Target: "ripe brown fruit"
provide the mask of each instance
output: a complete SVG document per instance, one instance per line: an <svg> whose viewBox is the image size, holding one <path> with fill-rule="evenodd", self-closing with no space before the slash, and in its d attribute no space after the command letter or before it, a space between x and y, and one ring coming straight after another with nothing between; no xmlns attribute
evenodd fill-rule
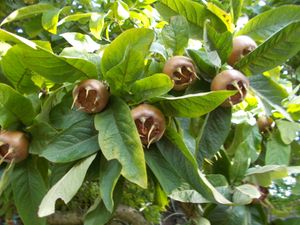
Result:
<svg viewBox="0 0 300 225"><path fill-rule="evenodd" d="M89 79L83 81L76 86L73 90L73 105L74 105L80 110L87 113L97 113L103 110L107 104L109 99L109 93L106 87L101 81L93 79Z"/></svg>
<svg viewBox="0 0 300 225"><path fill-rule="evenodd" d="M222 105L224 107L229 107L238 103L242 102L245 97L247 93L247 90L249 86L249 81L247 77L237 70L231 69L233 70L225 70L215 76L211 84L211 89L212 91L225 90L238 90L238 92L234 95L228 98Z"/></svg>
<svg viewBox="0 0 300 225"><path fill-rule="evenodd" d="M190 58L183 56L175 56L171 58L165 63L163 70L163 73L167 74L174 82L174 85L173 90L179 91L185 89L197 78L196 71L195 67L192 60Z"/></svg>
<svg viewBox="0 0 300 225"><path fill-rule="evenodd" d="M166 124L164 116L161 111L157 108L151 105L147 104L141 104L131 110L131 114L134 121L136 125L142 143L148 147L149 147L151 143L158 141L163 135L166 128Z"/></svg>
<svg viewBox="0 0 300 225"><path fill-rule="evenodd" d="M261 133L265 133L269 131L273 128L274 123L273 119L264 115L263 116L259 116L257 119L257 123L259 130Z"/></svg>
<svg viewBox="0 0 300 225"><path fill-rule="evenodd" d="M1 131L0 134L0 160L3 161L10 162L14 160L16 163L21 161L27 158L29 154L28 150L29 144L29 142L25 134L25 133L18 131Z"/></svg>
<svg viewBox="0 0 300 225"><path fill-rule="evenodd" d="M233 40L233 48L231 54L228 59L228 64L232 66L243 57L251 52L258 47L257 46L257 45L253 39L248 36L243 35L241 36L235 37Z"/></svg>

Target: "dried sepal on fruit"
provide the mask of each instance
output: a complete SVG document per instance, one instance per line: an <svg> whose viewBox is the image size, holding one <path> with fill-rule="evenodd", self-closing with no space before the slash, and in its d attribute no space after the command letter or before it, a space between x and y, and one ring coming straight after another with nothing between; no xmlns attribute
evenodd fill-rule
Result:
<svg viewBox="0 0 300 225"><path fill-rule="evenodd" d="M225 70L215 76L211 84L211 89L212 91L225 90L237 90L238 92L234 95L225 100L222 104L223 107L229 107L238 103L242 102L245 97L246 96L249 85L249 81L247 77L237 70L232 69L230 70Z"/></svg>
<svg viewBox="0 0 300 225"><path fill-rule="evenodd" d="M242 36L238 36L233 39L233 48L231 53L227 61L229 65L234 66L235 63L248 54L257 48L257 44L256 43L253 39L248 36L244 35L240 35Z"/></svg>
<svg viewBox="0 0 300 225"><path fill-rule="evenodd" d="M154 106L147 104L143 103L136 107L131 110L131 114L136 125L142 144L147 146L148 147L153 143L159 140L163 135L166 128L166 123L165 118L163 114L159 109Z"/></svg>
<svg viewBox="0 0 300 225"><path fill-rule="evenodd" d="M25 134L25 133L18 131L2 131L4 130L0 131L0 165L3 161L7 162L11 162L13 161L17 163L18 162L22 161L28 157L29 153L28 149L29 147L29 143L28 139Z"/></svg>
<svg viewBox="0 0 300 225"><path fill-rule="evenodd" d="M179 91L182 90L186 89L192 82L196 80L197 76L195 67L193 62L190 58L183 56L175 56L171 58L165 63L163 70L163 73L167 74L174 82L174 85L173 90Z"/></svg>
<svg viewBox="0 0 300 225"><path fill-rule="evenodd" d="M74 106L78 108L78 110L88 113L96 113L100 112L104 109L108 102L110 94L107 88L101 81L94 79L90 79L80 82L73 90L73 103L72 107Z"/></svg>

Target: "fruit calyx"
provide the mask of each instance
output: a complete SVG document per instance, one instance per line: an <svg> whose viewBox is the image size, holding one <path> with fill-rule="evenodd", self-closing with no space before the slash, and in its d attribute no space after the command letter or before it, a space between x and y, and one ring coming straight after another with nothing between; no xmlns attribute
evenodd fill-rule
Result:
<svg viewBox="0 0 300 225"><path fill-rule="evenodd" d="M164 116L161 111L157 108L149 104L143 103L136 107L131 110L131 114L134 121L136 125L142 144L147 146L147 149L153 143L159 140L163 135L166 128L166 124Z"/></svg>
<svg viewBox="0 0 300 225"><path fill-rule="evenodd" d="M9 163L13 161L17 163L27 158L29 154L28 150L29 144L29 142L25 134L25 133L18 131L6 131L2 130L1 132L0 130L0 164L4 161Z"/></svg>
<svg viewBox="0 0 300 225"><path fill-rule="evenodd" d="M232 69L230 70L225 70L215 76L211 84L211 89L212 91L225 90L237 90L238 92L224 101L221 106L225 107L229 107L238 103L242 102L245 97L247 93L247 90L249 86L249 81L247 77L237 70Z"/></svg>
<svg viewBox="0 0 300 225"><path fill-rule="evenodd" d="M186 89L197 77L196 70L193 62L190 58L183 56L175 56L171 58L165 63L163 70L163 73L167 74L174 82L174 85L173 90L174 90L178 91Z"/></svg>
<svg viewBox="0 0 300 225"><path fill-rule="evenodd" d="M78 109L79 110L88 113L96 113L100 112L104 109L108 102L109 98L109 93L106 86L100 81L95 79L89 79L81 82L73 89L73 103L72 107L75 105Z"/></svg>
<svg viewBox="0 0 300 225"><path fill-rule="evenodd" d="M245 56L257 48L257 45L253 39L248 36L244 35L240 35L242 36L238 36L233 39L233 48L231 53L228 59L228 64L232 66L243 57Z"/></svg>

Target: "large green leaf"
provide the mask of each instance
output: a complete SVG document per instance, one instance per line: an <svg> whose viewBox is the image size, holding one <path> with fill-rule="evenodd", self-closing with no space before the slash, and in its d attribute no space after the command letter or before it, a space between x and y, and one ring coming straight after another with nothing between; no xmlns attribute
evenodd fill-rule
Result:
<svg viewBox="0 0 300 225"><path fill-rule="evenodd" d="M77 49L83 52L94 52L100 49L100 45L93 40L89 35L76 32L69 32L59 35L61 36L70 44L76 49Z"/></svg>
<svg viewBox="0 0 300 225"><path fill-rule="evenodd" d="M2 70L6 78L9 80L16 90L22 93L35 93L38 91L38 87L35 85L31 79L32 73L29 69L26 68L26 64L25 66L22 61L23 56L22 49L19 45L15 45L7 51L7 52L3 57L1 62Z"/></svg>
<svg viewBox="0 0 300 225"><path fill-rule="evenodd" d="M298 225L300 222L300 218L296 218L296 217L294 218L289 218L282 220L284 219L277 219L274 221L271 222L275 225Z"/></svg>
<svg viewBox="0 0 300 225"><path fill-rule="evenodd" d="M271 78L261 75L256 75L258 76L254 76L250 77L250 84L251 88L255 93L262 101L266 106L266 109L270 108L270 106L278 111L288 119L292 121L292 119L290 115L281 107L281 101L288 97L288 94L286 90L273 80ZM268 112L269 115L272 112Z"/></svg>
<svg viewBox="0 0 300 225"><path fill-rule="evenodd" d="M122 167L118 161L116 160L107 161L104 157L103 159L102 157L100 165L101 166L100 171L100 194L104 204L108 211L112 213L114 209L114 202L113 195L115 187L121 174L121 171Z"/></svg>
<svg viewBox="0 0 300 225"><path fill-rule="evenodd" d="M23 221L25 225L46 225L46 220L38 217L37 213L39 205L43 197L46 193L46 186L42 177L39 171L36 166L34 158L28 158L27 160L17 165L14 169L12 176L12 185L14 200L16 206L19 214Z"/></svg>
<svg viewBox="0 0 300 225"><path fill-rule="evenodd" d="M169 91L173 88L174 84L170 77L164 74L160 73L153 75L136 81L133 85L130 92L135 103L139 103L152 98L160 96L167 93Z"/></svg>
<svg viewBox="0 0 300 225"><path fill-rule="evenodd" d="M44 4L37 4L24 7L21 8L14 11L3 20L0 25L1 26L7 23L23 19L30 18L46 11L55 9L52 4L48 4L42 3Z"/></svg>
<svg viewBox="0 0 300 225"><path fill-rule="evenodd" d="M232 35L230 31L228 31L221 33L217 32L214 28L208 24L207 26L206 24L206 32L204 38L206 46L207 50L212 51L217 51L218 54L221 60L222 64L226 63L229 56L232 50Z"/></svg>
<svg viewBox="0 0 300 225"><path fill-rule="evenodd" d="M241 30L236 33L236 35L247 35L258 41L262 41L268 38L279 31L283 28L294 22L298 22L300 17L300 6L294 5L287 5L278 7L264 12L256 16L249 21L247 23Z"/></svg>
<svg viewBox="0 0 300 225"><path fill-rule="evenodd" d="M44 197L40 204L38 214L41 218L42 217L49 215L55 212L55 203L57 199L62 199L66 204L70 201L77 192L81 186L84 180L86 173L92 162L96 158L96 154L80 161L71 169L53 186L51 188L48 192Z"/></svg>
<svg viewBox="0 0 300 225"><path fill-rule="evenodd" d="M166 116L189 117L189 118L201 116L213 110L223 103L227 98L236 93L236 91L213 91L211 92L194 94L186 95L178 97L161 97L159 104Z"/></svg>
<svg viewBox="0 0 300 225"><path fill-rule="evenodd" d="M204 49L199 50L189 49L187 51L188 55L192 58L200 73L200 76L204 78L206 80L210 81L214 78L217 73L218 68L210 61L208 54Z"/></svg>
<svg viewBox="0 0 300 225"><path fill-rule="evenodd" d="M298 123L282 120L277 120L276 122L276 126L278 127L280 134L282 140L284 144L290 144L296 139L298 135L298 134L296 133L300 131L300 124Z"/></svg>
<svg viewBox="0 0 300 225"><path fill-rule="evenodd" d="M16 163L8 163L4 169L3 167L3 171L1 167L0 174L0 196L2 196L3 192L4 192L11 182L12 175L15 164Z"/></svg>
<svg viewBox="0 0 300 225"><path fill-rule="evenodd" d="M57 27L60 11L61 13L62 9L54 8L55 9L51 9L44 12L42 16L42 24L43 28L51 33L56 34L57 32Z"/></svg>
<svg viewBox="0 0 300 225"><path fill-rule="evenodd" d="M84 225L103 225L107 224L113 215L112 214L112 213L107 210L103 202L100 197L98 198L97 198L93 205L90 208L86 214L84 220Z"/></svg>
<svg viewBox="0 0 300 225"><path fill-rule="evenodd" d="M245 175L247 176L247 180L251 183L253 183L262 186L267 187L271 184L273 179L280 179L284 177L288 176L288 169L286 166L278 165L267 165L265 166L259 166L253 167L248 169Z"/></svg>
<svg viewBox="0 0 300 225"><path fill-rule="evenodd" d="M262 72L267 71L279 65L280 65L299 52L300 48L300 42L299 38L300 34L300 22L295 22L287 25L277 32L263 43L256 48L256 49L240 60L238 62L235 66L237 69L242 71L247 74L252 74L256 75Z"/></svg>
<svg viewBox="0 0 300 225"><path fill-rule="evenodd" d="M197 148L196 156L199 164L204 158L211 159L220 149L228 135L231 127L231 109L229 108L218 107L207 115L207 117L203 126L201 129L201 133L198 138L199 140L199 145Z"/></svg>
<svg viewBox="0 0 300 225"><path fill-rule="evenodd" d="M144 68L144 62L145 58L148 53L151 44L154 38L154 34L152 30L142 28L138 29L131 29L124 32L115 39L104 51L102 61L102 71L104 75L104 79L108 81L110 85L111 91L118 93L124 90L128 90L133 83L135 81L142 75Z"/></svg>
<svg viewBox="0 0 300 225"><path fill-rule="evenodd" d="M217 202L223 204L230 204L230 202L213 187L209 182L202 172L198 170L198 168L194 157L192 162L184 150L184 143L179 144L180 141L172 136L176 133L170 132L169 137L163 137L157 144L158 149L166 160L181 178L185 180L190 186L198 192L206 199L213 202ZM177 166L180 165L180 167Z"/></svg>
<svg viewBox="0 0 300 225"><path fill-rule="evenodd" d="M65 162L69 162L77 160L92 154L98 151L99 147L97 139L97 134L93 127L93 118L88 118L75 123L67 129L60 132L55 136L50 139L46 140L47 144L44 145L42 149L40 149L40 155L52 162L61 163Z"/></svg>
<svg viewBox="0 0 300 225"><path fill-rule="evenodd" d="M18 44L22 43L27 45L27 46L31 47L35 49L37 48L37 44L20 36L14 34L2 29L0 29L0 40L4 42L12 42Z"/></svg>
<svg viewBox="0 0 300 225"><path fill-rule="evenodd" d="M172 50L174 55L180 55L184 52L184 48L187 46L189 38L189 25L185 17L180 16L170 17L170 23L167 25L165 25L161 33L165 46L171 49Z"/></svg>
<svg viewBox="0 0 300 225"><path fill-rule="evenodd" d="M211 23L213 27L217 30L221 32L226 31L227 29L225 24L213 13L204 6L201 4L191 0L162 0L155 6L159 8L159 4L163 4L163 5L168 7L177 13L183 16L190 22L200 27L203 27L206 20L210 20Z"/></svg>
<svg viewBox="0 0 300 225"><path fill-rule="evenodd" d="M231 6L231 15L233 19L233 22L236 23L239 18L241 14L242 9L244 0L230 0Z"/></svg>
<svg viewBox="0 0 300 225"><path fill-rule="evenodd" d="M31 101L17 92L9 86L5 84L0 83L0 125L2 128L6 128L11 125L15 123L21 122L26 125L30 125L35 115L34 109L32 104Z"/></svg>
<svg viewBox="0 0 300 225"><path fill-rule="evenodd" d="M117 159L122 166L121 174L130 181L137 184L143 188L147 188L147 179L146 168L143 149L135 124L131 116L130 110L127 104L122 100L116 97L111 96L109 105L106 110L100 113L95 116L95 127L99 132L98 141L103 154L108 160Z"/></svg>
<svg viewBox="0 0 300 225"><path fill-rule="evenodd" d="M253 225L252 222L253 222L251 216L250 212L249 207L245 206L238 206L230 207L219 205L211 211L208 216L209 221L211 222L211 225L221 225L219 224L226 225Z"/></svg>
<svg viewBox="0 0 300 225"><path fill-rule="evenodd" d="M281 132L277 131L276 132L275 131L267 142L266 147L266 156L265 161L266 165L288 165L290 160L291 148L291 146L284 143L281 138L280 133Z"/></svg>

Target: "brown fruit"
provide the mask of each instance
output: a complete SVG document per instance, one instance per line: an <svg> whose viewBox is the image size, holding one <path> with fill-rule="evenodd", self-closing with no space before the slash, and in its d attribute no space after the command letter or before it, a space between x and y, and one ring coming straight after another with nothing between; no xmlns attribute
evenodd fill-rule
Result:
<svg viewBox="0 0 300 225"><path fill-rule="evenodd" d="M192 60L190 58L182 56L175 56L171 58L165 63L163 70L163 73L167 74L174 82L174 86L173 89L177 91L183 90L187 88L197 77L195 67Z"/></svg>
<svg viewBox="0 0 300 225"><path fill-rule="evenodd" d="M231 54L228 59L228 64L232 66L243 57L251 52L258 47L257 46L257 45L253 39L248 36L243 35L241 36L235 37L233 40L233 48Z"/></svg>
<svg viewBox="0 0 300 225"><path fill-rule="evenodd" d="M157 108L151 105L147 104L141 104L131 110L131 114L136 125L142 143L148 147L149 147L151 143L158 141L163 135L166 128L166 124L164 116L161 111Z"/></svg>
<svg viewBox="0 0 300 225"><path fill-rule="evenodd" d="M211 89L212 91L225 90L238 90L238 93L228 98L222 105L224 107L229 107L236 104L240 103L245 97L247 93L247 89L249 86L249 81L247 77L237 70L231 69L233 70L226 70L216 75L212 81L211 85Z"/></svg>
<svg viewBox="0 0 300 225"><path fill-rule="evenodd" d="M93 79L88 79L90 80L85 80L80 83L74 88L73 93L73 105L74 105L80 110L87 113L97 113L103 110L107 104L108 102L109 97L109 93L106 87L101 81Z"/></svg>
<svg viewBox="0 0 300 225"><path fill-rule="evenodd" d="M15 162L19 162L27 158L29 154L28 150L29 144L29 142L25 135L25 133L18 131L1 131L0 134L0 158L5 161L10 163L13 159Z"/></svg>
<svg viewBox="0 0 300 225"><path fill-rule="evenodd" d="M273 127L274 123L273 119L264 115L257 118L257 124L260 132L263 133L264 133L271 130Z"/></svg>

